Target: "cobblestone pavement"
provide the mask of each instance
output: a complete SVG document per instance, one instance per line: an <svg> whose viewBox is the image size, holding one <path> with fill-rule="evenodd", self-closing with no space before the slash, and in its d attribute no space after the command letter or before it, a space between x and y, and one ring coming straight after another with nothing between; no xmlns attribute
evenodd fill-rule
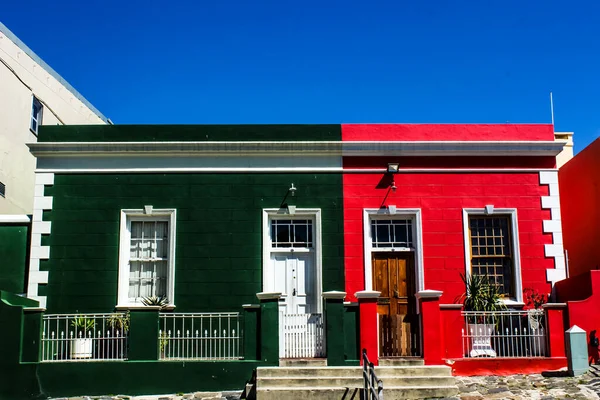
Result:
<svg viewBox="0 0 600 400"><path fill-rule="evenodd" d="M444 400L547 400L564 399L583 400L600 399L600 364L591 367L588 373L581 376L573 377L568 377L565 372L546 373L548 374L475 377L457 377L456 379L460 392L458 396ZM66 398L55 400L120 400L124 399L133 400L238 400L242 392L195 392L197 393L163 395L141 396L102 396Z"/></svg>
<svg viewBox="0 0 600 400"><path fill-rule="evenodd" d="M584 400L591 399L600 399L600 366L592 366L589 372L581 376L573 377L568 377L565 372L530 375L497 376L479 377L457 377L457 382L460 392L458 397L452 398L458 400L482 400L486 399L503 400L543 400L566 399Z"/></svg>

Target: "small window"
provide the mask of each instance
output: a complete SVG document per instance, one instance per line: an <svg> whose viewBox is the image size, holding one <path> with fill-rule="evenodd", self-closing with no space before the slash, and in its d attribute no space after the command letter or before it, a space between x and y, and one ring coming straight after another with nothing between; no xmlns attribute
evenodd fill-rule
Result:
<svg viewBox="0 0 600 400"><path fill-rule="evenodd" d="M167 299L169 304L173 305L174 288L175 210L167 209L154 209L149 215L142 210L122 210L120 261L118 300L118 306L139 305L144 297L162 297Z"/></svg>
<svg viewBox="0 0 600 400"><path fill-rule="evenodd" d="M493 216L469 216L469 222L471 253L471 272L475 275L485 275L499 287L501 293L507 296L514 296L514 270L511 234L511 225L510 216Z"/></svg>
<svg viewBox="0 0 600 400"><path fill-rule="evenodd" d="M30 127L31 131L37 135L39 126L42 122L43 106L41 102L33 95L32 108L31 119L31 123Z"/></svg>
<svg viewBox="0 0 600 400"><path fill-rule="evenodd" d="M0 195L1 197L5 197L6 193L6 188L4 183L0 182Z"/></svg>
<svg viewBox="0 0 600 400"><path fill-rule="evenodd" d="M387 220L379 219L373 219L371 222L371 235L373 248L413 248L412 227L412 220L408 219L391 219Z"/></svg>
<svg viewBox="0 0 600 400"><path fill-rule="evenodd" d="M313 224L312 220L280 220L276 219L271 221L271 239L273 248L313 248Z"/></svg>

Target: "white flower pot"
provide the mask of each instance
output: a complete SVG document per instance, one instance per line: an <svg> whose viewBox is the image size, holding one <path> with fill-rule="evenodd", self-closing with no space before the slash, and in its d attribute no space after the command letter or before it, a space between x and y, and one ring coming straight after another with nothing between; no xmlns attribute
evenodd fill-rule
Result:
<svg viewBox="0 0 600 400"><path fill-rule="evenodd" d="M71 359L87 359L92 358L93 342L91 338L81 338L79 339L73 339L71 343Z"/></svg>
<svg viewBox="0 0 600 400"><path fill-rule="evenodd" d="M470 357L496 357L497 355L496 351L492 347L491 338L495 329L495 325L491 324L469 324L468 327L469 331L468 333L471 339L471 344Z"/></svg>

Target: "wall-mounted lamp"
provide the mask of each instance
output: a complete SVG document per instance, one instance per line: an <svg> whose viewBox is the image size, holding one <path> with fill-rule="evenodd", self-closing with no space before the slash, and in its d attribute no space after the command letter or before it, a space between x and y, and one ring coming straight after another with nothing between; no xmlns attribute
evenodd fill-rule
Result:
<svg viewBox="0 0 600 400"><path fill-rule="evenodd" d="M390 173L395 173L399 172L399 164L397 163L388 163L388 167L387 172Z"/></svg>
<svg viewBox="0 0 600 400"><path fill-rule="evenodd" d="M390 185L391 190L394 192L396 191L397 187L395 184L395 180L393 178L392 181Z"/></svg>
<svg viewBox="0 0 600 400"><path fill-rule="evenodd" d="M289 187L288 192L293 198L295 195L295 193L297 189L294 185L294 183L292 183L290 189Z"/></svg>

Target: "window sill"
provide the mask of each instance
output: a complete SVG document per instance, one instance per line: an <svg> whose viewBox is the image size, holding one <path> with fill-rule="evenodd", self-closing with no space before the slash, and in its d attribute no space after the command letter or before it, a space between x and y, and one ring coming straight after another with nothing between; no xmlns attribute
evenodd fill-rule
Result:
<svg viewBox="0 0 600 400"><path fill-rule="evenodd" d="M512 308L523 308L525 305L525 303L517 301L513 299L502 299L501 303L502 302L505 306Z"/></svg>
<svg viewBox="0 0 600 400"><path fill-rule="evenodd" d="M162 307L160 306L148 306L140 304L125 304L123 305L116 305L115 308L117 310L162 310L171 311L175 309L177 307L173 304Z"/></svg>

